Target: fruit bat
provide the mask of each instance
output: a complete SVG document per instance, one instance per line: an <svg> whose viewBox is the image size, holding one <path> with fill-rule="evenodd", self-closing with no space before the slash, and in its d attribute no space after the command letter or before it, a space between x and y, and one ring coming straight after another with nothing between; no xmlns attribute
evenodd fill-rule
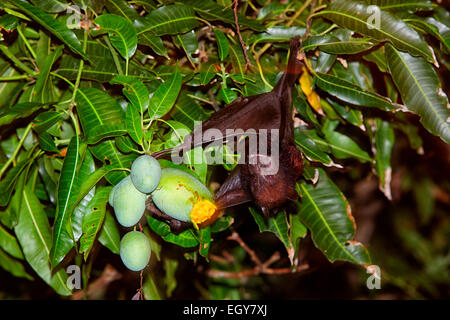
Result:
<svg viewBox="0 0 450 320"><path fill-rule="evenodd" d="M206 121L195 128L191 134L185 137L183 143L175 148L163 150L152 154L153 157L157 158L172 152L177 152L214 142L215 137L206 137L197 142L193 137L212 128L218 130L226 139L235 138L226 135L231 131L254 129L258 135L262 132L267 135L268 145L277 141L279 153L262 155L256 151L250 152L247 138L245 148L245 161L237 165L215 194L214 201L220 212L229 207L248 202L254 202L266 216L272 211L282 206L289 200L296 200L298 195L295 189L295 185L302 172L302 158L301 153L296 147L294 141L292 110L292 90L303 68L303 63L296 58L301 45L299 37L290 39L290 53L287 68L272 91L258 95L238 98L233 102L215 113ZM160 211L148 202L146 207L159 218L169 222L174 231L187 228L190 224L173 219ZM265 173L274 163L278 163L278 170L269 174ZM272 129L278 129L276 139L272 140ZM213 222L221 214L220 213L210 219L209 223Z"/></svg>

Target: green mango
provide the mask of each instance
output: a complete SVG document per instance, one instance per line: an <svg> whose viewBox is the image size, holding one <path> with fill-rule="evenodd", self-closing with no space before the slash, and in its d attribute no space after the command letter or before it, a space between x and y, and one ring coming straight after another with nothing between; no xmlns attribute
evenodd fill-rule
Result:
<svg viewBox="0 0 450 320"><path fill-rule="evenodd" d="M133 183L138 190L144 193L151 193L158 185L161 178L161 168L159 162L154 158L148 155L143 155L134 160L131 167L131 172L130 176Z"/></svg>
<svg viewBox="0 0 450 320"><path fill-rule="evenodd" d="M113 195L113 203L114 207L115 215L118 221L122 226L126 227L130 227L135 225L140 220L144 213L145 209L145 204L147 196L143 193L136 189L134 185L131 180L131 176L127 176L117 185Z"/></svg>
<svg viewBox="0 0 450 320"><path fill-rule="evenodd" d="M144 233L136 231L130 231L123 237L120 243L120 256L125 266L129 269L133 271L139 271L145 268L149 262L151 254L151 248L150 243L147 237Z"/></svg>

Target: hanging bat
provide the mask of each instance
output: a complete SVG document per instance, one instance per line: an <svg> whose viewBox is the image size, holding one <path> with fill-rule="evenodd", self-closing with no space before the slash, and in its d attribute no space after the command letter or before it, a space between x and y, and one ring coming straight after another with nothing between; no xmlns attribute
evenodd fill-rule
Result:
<svg viewBox="0 0 450 320"><path fill-rule="evenodd" d="M215 141L215 137L201 139L200 141L196 141L192 138L210 129L215 129L222 134L221 139L231 139L236 137L230 135L230 128L233 133L238 129L245 131L253 129L259 134L264 132L269 144L267 150L272 150L271 145L275 140L278 145L278 153L261 154L257 151L249 152L248 139L246 141L245 161L237 165L215 195L214 202L220 212L229 207L249 202L254 202L266 216L272 211L282 206L289 200L296 200L298 195L295 189L295 185L302 172L302 158L301 153L295 146L294 139L292 113L292 90L297 79L302 71L303 63L297 59L297 54L301 46L299 36L290 40L290 54L286 71L271 92L248 97L239 98L214 114L200 126L196 127L190 135L186 136L183 143L175 148L163 150L151 155L156 158L174 152L185 151ZM149 203L146 207L158 217L169 222L173 230L181 230L190 225L167 216ZM273 165L278 164L278 171L266 174ZM276 136L272 137L272 132L276 132ZM211 222L219 217L212 217Z"/></svg>

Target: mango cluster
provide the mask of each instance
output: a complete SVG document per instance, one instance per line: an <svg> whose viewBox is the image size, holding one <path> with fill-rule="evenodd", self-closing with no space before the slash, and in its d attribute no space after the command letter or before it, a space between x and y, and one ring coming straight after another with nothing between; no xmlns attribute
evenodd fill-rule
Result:
<svg viewBox="0 0 450 320"><path fill-rule="evenodd" d="M131 167L131 174L119 182L111 191L109 197L109 203L113 207L117 221L124 227L131 227L137 224L144 214L146 204L147 194L156 189L161 179L162 170L158 161L149 155L144 155L137 158L133 163ZM138 271L143 270L150 260L151 252L150 242L143 232L131 231L126 234L122 239L120 245L120 256L125 266L132 271Z"/></svg>
<svg viewBox="0 0 450 320"><path fill-rule="evenodd" d="M133 227L141 220L146 208L146 200L150 196L156 207L165 214L175 219L185 222L192 222L196 227L205 225L217 216L217 209L213 200L213 196L206 186L189 173L176 168L166 168L162 169L158 161L149 155L144 155L139 157L132 163L130 175L125 178L113 187L109 196L109 203L113 208L118 222L125 227ZM120 246L120 255L123 262L128 269L135 271L139 271L145 268L150 259L151 251L149 240L142 232L130 231L122 238Z"/></svg>

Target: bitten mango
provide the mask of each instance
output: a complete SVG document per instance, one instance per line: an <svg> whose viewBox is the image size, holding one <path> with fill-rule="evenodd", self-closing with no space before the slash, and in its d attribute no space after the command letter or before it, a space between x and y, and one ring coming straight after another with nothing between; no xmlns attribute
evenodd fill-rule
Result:
<svg viewBox="0 0 450 320"><path fill-rule="evenodd" d="M163 168L160 182L158 186L152 194L152 199L158 209L173 218L185 222L202 223L211 217L215 212L215 208L213 200L213 196L206 186L193 176L179 169L171 168ZM191 216L191 212L195 212L195 217ZM195 206L196 210L192 210ZM195 219L199 216L199 220Z"/></svg>

